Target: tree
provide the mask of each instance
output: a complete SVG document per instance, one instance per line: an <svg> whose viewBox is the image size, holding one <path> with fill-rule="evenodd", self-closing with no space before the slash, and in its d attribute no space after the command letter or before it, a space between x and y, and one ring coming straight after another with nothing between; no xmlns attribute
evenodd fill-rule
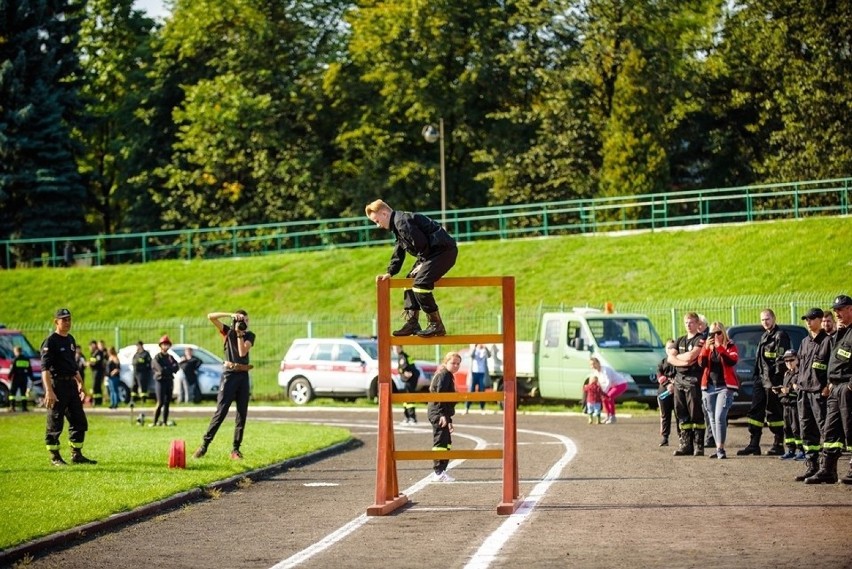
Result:
<svg viewBox="0 0 852 569"><path fill-rule="evenodd" d="M5 213L0 236L19 238L39 238L79 234L84 227L83 206L85 191L75 163L75 147L68 132L78 115L77 87L71 80L77 70L76 46L82 2L56 0L1 0L0 11L4 16L0 21L0 197ZM17 252L24 259L35 252L31 249Z"/></svg>
<svg viewBox="0 0 852 569"><path fill-rule="evenodd" d="M75 133L85 151L79 158L80 171L86 177L90 212L90 226L93 231L111 234L124 227L123 214L130 204L138 201L139 189L130 183L144 165L139 155L144 153L145 127L136 112L142 99L151 90L151 80L145 75L152 62L150 46L152 32L155 28L154 21L133 8L133 0L88 0L81 30L80 51L81 59L80 96L86 108L86 119Z"/></svg>

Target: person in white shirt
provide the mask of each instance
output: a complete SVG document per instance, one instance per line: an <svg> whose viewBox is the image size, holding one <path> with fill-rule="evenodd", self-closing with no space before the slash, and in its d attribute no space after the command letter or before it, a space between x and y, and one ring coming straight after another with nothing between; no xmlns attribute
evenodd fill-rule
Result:
<svg viewBox="0 0 852 569"><path fill-rule="evenodd" d="M612 424L616 422L615 402L617 397L626 391L627 387L627 379L610 367L602 364L597 357L593 356L589 359L593 377L596 376L601 387L603 404L607 417L603 424Z"/></svg>

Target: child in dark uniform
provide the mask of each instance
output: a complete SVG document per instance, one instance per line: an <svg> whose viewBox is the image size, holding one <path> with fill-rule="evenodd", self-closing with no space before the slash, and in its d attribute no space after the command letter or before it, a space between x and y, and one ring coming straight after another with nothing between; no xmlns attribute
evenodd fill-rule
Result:
<svg viewBox="0 0 852 569"><path fill-rule="evenodd" d="M427 412L428 418L433 428L433 451L445 451L450 450L452 445L451 434L453 430L452 418L455 412L456 402L429 402ZM456 352L449 352L445 357L443 363L434 375L431 382L429 391L433 393L455 392L455 381L454 374L458 372L461 362L461 356ZM440 482L451 482L455 480L446 471L450 460L435 460L433 464L434 474L434 480Z"/></svg>

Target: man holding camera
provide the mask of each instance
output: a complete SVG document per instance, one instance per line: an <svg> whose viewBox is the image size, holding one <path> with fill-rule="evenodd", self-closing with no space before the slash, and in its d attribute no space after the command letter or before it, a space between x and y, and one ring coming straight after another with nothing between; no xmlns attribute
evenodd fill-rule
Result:
<svg viewBox="0 0 852 569"><path fill-rule="evenodd" d="M246 311L240 309L234 313L216 312L208 314L208 318L217 328L223 337L225 354L224 371L218 393L217 406L201 445L194 453L194 459L203 457L225 418L232 402L236 401L236 414L233 444L231 459L238 460L243 458L240 450L247 413L250 392L249 371L253 366L249 364L249 352L255 341L255 334L248 330L249 319ZM223 324L221 318L231 318L231 326Z"/></svg>

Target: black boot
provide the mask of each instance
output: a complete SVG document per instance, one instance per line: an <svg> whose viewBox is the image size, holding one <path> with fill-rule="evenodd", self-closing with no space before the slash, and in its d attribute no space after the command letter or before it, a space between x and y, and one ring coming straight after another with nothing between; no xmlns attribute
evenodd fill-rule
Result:
<svg viewBox="0 0 852 569"><path fill-rule="evenodd" d="M767 451L766 455L776 456L780 456L784 455L785 451L784 443L783 438L783 434L775 433L774 436L774 441L772 447Z"/></svg>
<svg viewBox="0 0 852 569"><path fill-rule="evenodd" d="M821 466L819 470L814 475L809 477L803 481L807 484L823 484L821 483L833 484L838 481L837 468L837 463L839 458L839 454L826 454L824 452L820 458Z"/></svg>
<svg viewBox="0 0 852 569"><path fill-rule="evenodd" d="M51 464L54 466L67 466L67 464L61 456L58 450L51 450Z"/></svg>
<svg viewBox="0 0 852 569"><path fill-rule="evenodd" d="M705 429L695 429L694 432L694 456L704 456L704 445Z"/></svg>
<svg viewBox="0 0 852 569"><path fill-rule="evenodd" d="M819 469L819 454L816 452L810 452L806 454L805 472L795 477L795 481L801 482L817 473Z"/></svg>
<svg viewBox="0 0 852 569"><path fill-rule="evenodd" d="M840 480L842 483L847 484L852 484L852 460L850 460L849 466L849 470L846 475L842 478Z"/></svg>
<svg viewBox="0 0 852 569"><path fill-rule="evenodd" d="M750 434L750 441L748 445L744 448L736 452L740 456L755 455L761 455L760 445L761 431L759 430L757 431L752 431Z"/></svg>
<svg viewBox="0 0 852 569"><path fill-rule="evenodd" d="M690 456L694 453L693 442L693 430L684 430L679 435L680 443L680 447L673 452L673 456Z"/></svg>
<svg viewBox="0 0 852 569"><path fill-rule="evenodd" d="M83 455L81 449L76 448L72 448L72 456L71 461L75 464L97 464L97 461L88 458Z"/></svg>
<svg viewBox="0 0 852 569"><path fill-rule="evenodd" d="M427 317L429 322L427 328L416 333L417 336L423 337L444 336L446 335L446 331L441 319L440 312L436 311L432 313L427 313Z"/></svg>
<svg viewBox="0 0 852 569"><path fill-rule="evenodd" d="M409 336L414 335L421 331L421 327L419 323L419 310L406 310L402 313L405 320L404 326L398 330L392 332L392 336Z"/></svg>

